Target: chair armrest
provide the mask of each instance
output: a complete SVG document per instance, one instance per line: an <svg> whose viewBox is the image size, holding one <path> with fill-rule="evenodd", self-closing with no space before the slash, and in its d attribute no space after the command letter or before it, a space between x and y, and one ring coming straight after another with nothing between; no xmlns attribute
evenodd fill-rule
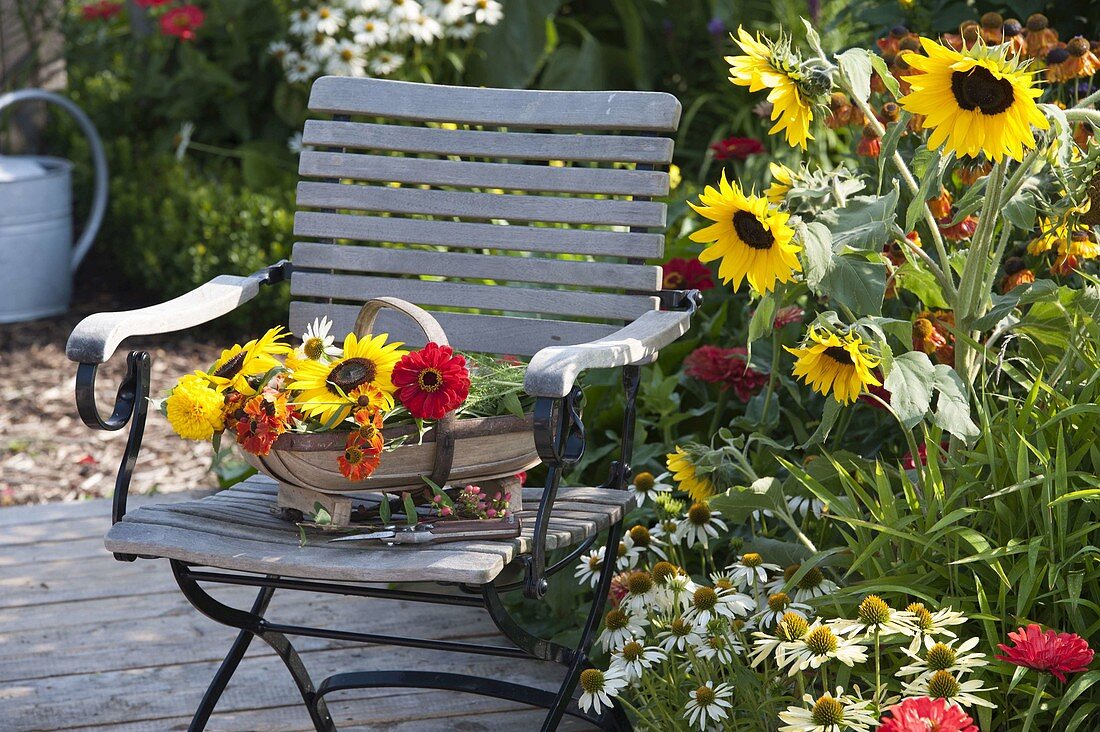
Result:
<svg viewBox="0 0 1100 732"><path fill-rule="evenodd" d="M688 330L693 309L688 310L647 312L628 325L612 334L591 342L566 346L553 346L541 349L533 356L526 373L525 388L528 393L537 397L562 398L569 394L578 375L584 370L594 368L607 368L648 363L655 358L660 349L676 340Z"/></svg>
<svg viewBox="0 0 1100 732"><path fill-rule="evenodd" d="M72 361L83 363L102 363L108 360L122 341L131 336L158 334L181 330L205 323L230 312L256 296L261 285L282 279L286 265L281 263L245 277L224 275L216 277L195 289L169 301L136 310L97 313L87 316L75 328L69 338L66 348L66 356Z"/></svg>

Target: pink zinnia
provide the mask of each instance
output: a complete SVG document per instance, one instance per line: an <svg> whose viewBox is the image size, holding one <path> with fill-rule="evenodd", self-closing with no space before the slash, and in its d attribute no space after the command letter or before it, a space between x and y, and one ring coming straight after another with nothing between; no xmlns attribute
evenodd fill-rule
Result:
<svg viewBox="0 0 1100 732"><path fill-rule="evenodd" d="M732 388L739 401L746 402L767 383L768 376L750 368L747 361L747 349L742 347L724 348L712 345L702 345L685 358L685 373L689 376L706 382L719 384L722 389Z"/></svg>
<svg viewBox="0 0 1100 732"><path fill-rule="evenodd" d="M764 153L765 149L761 142L755 138L729 137L710 146L716 160L738 159L743 160L754 154Z"/></svg>
<svg viewBox="0 0 1100 732"><path fill-rule="evenodd" d="M1048 671L1062 682L1066 682L1066 674L1085 671L1093 660L1094 652L1083 638L1073 633L1059 633L1053 630L1043 631L1039 625L1031 624L1025 628L1021 627L1016 633L1008 632L1008 637L1015 643L1014 647L998 644L1004 655L997 655L996 658L1017 665L1041 671Z"/></svg>
<svg viewBox="0 0 1100 732"><path fill-rule="evenodd" d="M631 572L622 572L612 577L611 585L609 591L608 600L613 607L618 608L622 600L628 593L627 580Z"/></svg>
<svg viewBox="0 0 1100 732"><path fill-rule="evenodd" d="M122 4L117 2L112 2L108 0L99 0L101 1L84 5L81 9L81 16L84 21L100 19L107 20L122 11Z"/></svg>
<svg viewBox="0 0 1100 732"><path fill-rule="evenodd" d="M957 706L945 699L933 699L928 697L908 698L900 704L891 707L888 711L890 718L884 717L878 732L979 732L979 728L974 724L972 719Z"/></svg>
<svg viewBox="0 0 1100 732"><path fill-rule="evenodd" d="M715 285L710 269L697 259L672 258L662 265L663 289L670 290L687 290L692 289L703 290L712 289Z"/></svg>
<svg viewBox="0 0 1100 732"><path fill-rule="evenodd" d="M177 36L181 41L189 41L194 40L196 31L203 25L205 18L203 11L195 5L185 5L168 10L160 19L161 34Z"/></svg>

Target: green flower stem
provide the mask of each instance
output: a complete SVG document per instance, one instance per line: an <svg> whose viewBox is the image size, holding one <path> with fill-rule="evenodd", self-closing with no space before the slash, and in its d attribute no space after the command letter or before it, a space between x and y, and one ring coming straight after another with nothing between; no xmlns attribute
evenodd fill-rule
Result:
<svg viewBox="0 0 1100 732"><path fill-rule="evenodd" d="M925 265L933 274L944 291L945 296L950 291L949 288L953 287L953 283L943 270L929 254L906 237L906 233L895 222L893 225L894 233L902 244L915 256L922 261Z"/></svg>
<svg viewBox="0 0 1100 732"><path fill-rule="evenodd" d="M1038 711L1044 690L1050 678L1047 674L1040 674L1039 680L1036 686L1021 732L1028 732L1032 727L1035 715Z"/></svg>
<svg viewBox="0 0 1100 732"><path fill-rule="evenodd" d="M1075 106L1077 108L1086 108L1091 106L1100 100L1100 91L1097 91L1078 101Z"/></svg>
<svg viewBox="0 0 1100 732"><path fill-rule="evenodd" d="M915 465L917 474L917 491L923 507L924 497L926 493L925 470L919 463L919 451L911 430L904 424L891 405L873 393L869 392L862 395L877 402L897 420L905 438Z"/></svg>
<svg viewBox="0 0 1100 732"><path fill-rule="evenodd" d="M1100 111L1090 109L1078 108L1063 110L1068 121L1073 122L1079 121L1088 122L1100 128Z"/></svg>
<svg viewBox="0 0 1100 732"><path fill-rule="evenodd" d="M881 682L880 631L877 627L874 633L875 661L875 688L873 700L876 716L881 713L882 686Z"/></svg>
<svg viewBox="0 0 1100 732"><path fill-rule="evenodd" d="M728 402L729 396L729 388L723 385L719 387L718 397L714 407L711 421L708 430L708 434L712 435L716 434L720 426L722 413L724 412Z"/></svg>
<svg viewBox="0 0 1100 732"><path fill-rule="evenodd" d="M761 413L760 424L766 426L770 403L778 377L779 362L782 351L779 332L773 328L772 337L772 349L773 349L768 381L765 393L764 402Z"/></svg>

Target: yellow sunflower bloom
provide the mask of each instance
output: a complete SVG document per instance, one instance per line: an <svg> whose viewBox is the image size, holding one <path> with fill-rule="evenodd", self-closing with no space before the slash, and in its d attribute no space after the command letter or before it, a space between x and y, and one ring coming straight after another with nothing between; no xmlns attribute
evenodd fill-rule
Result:
<svg viewBox="0 0 1100 732"><path fill-rule="evenodd" d="M1065 220L1055 222L1048 218L1041 218L1039 226L1040 234L1028 244L1027 250L1029 254L1038 255L1055 248L1063 248L1070 236L1069 225Z"/></svg>
<svg viewBox="0 0 1100 732"><path fill-rule="evenodd" d="M783 201L787 193L793 185L793 179L795 174L793 170L784 165L773 162L769 164L769 168L772 178L772 182L769 187L764 193L769 202L777 205Z"/></svg>
<svg viewBox="0 0 1100 732"><path fill-rule="evenodd" d="M666 459L667 468L673 475L673 479L677 481L680 489L686 491L691 497L693 501L704 502L715 494L716 490L712 482L707 477L699 477L691 457L682 447L676 445L674 453L667 454Z"/></svg>
<svg viewBox="0 0 1100 732"><path fill-rule="evenodd" d="M842 335L817 326L811 326L803 344L796 348L784 347L797 358L792 373L824 396L831 392L834 399L843 404L854 402L867 386L881 386L881 382L870 371L879 366L880 360L862 340L859 336L853 333Z"/></svg>
<svg viewBox="0 0 1100 732"><path fill-rule="evenodd" d="M777 282L789 282L801 268L797 255L803 247L793 242L794 231L787 223L789 215L770 206L766 198L744 194L737 183L728 182L723 172L718 188L706 186L700 197L700 205L688 202L696 212L715 223L691 233L691 241L710 244L698 257L704 263L720 259L719 274L726 284L732 281L734 292L739 289L743 280L747 279L751 288L758 293L773 291Z"/></svg>
<svg viewBox="0 0 1100 732"><path fill-rule="evenodd" d="M792 58L785 58L789 55L784 46L772 45L764 39L754 38L740 26L736 37L731 35L746 55L725 57L725 61L730 64L730 81L736 85L748 87L751 93L770 88L767 99L773 106L770 118L776 122L768 134L783 132L789 145L806 148L808 140L814 139L808 130L813 119L813 100L798 83L801 77L797 70L800 64Z"/></svg>
<svg viewBox="0 0 1100 732"><path fill-rule="evenodd" d="M171 426L180 437L190 440L210 440L214 433L223 429L223 415L224 399L221 393L213 388L204 374L197 372L182 377L165 402L167 418Z"/></svg>
<svg viewBox="0 0 1100 732"><path fill-rule="evenodd" d="M1033 74L1023 69L1018 58L1006 58L1003 47L990 48L979 45L961 53L927 38L920 38L927 57L910 51L903 58L918 74L904 78L911 86L908 94L899 100L900 105L915 115L923 116L921 126L932 131L927 144L931 148L943 147L957 155L975 157L982 153L996 162L1007 156L1018 161L1022 159L1024 147L1032 148L1037 144L1031 128L1048 129L1049 123L1034 101L1043 93L1035 85Z"/></svg>
<svg viewBox="0 0 1100 732"><path fill-rule="evenodd" d="M291 354L292 349L282 341L290 335L280 325L267 331L261 338L250 341L243 345L235 345L229 349L225 349L209 370L209 378L218 390L232 388L247 395L255 394L256 390L246 381L249 377L260 376L281 364L274 356Z"/></svg>
<svg viewBox="0 0 1100 732"><path fill-rule="evenodd" d="M357 403L359 394L356 390L365 385L372 385L386 395L392 395L395 388L391 379L394 366L408 351L400 350L401 343L386 343L387 335L367 336L361 340L349 333L343 344L343 356L327 364L316 361L299 362L287 389L300 392L294 402L310 417L316 417L324 423L343 421L351 414L351 407Z"/></svg>

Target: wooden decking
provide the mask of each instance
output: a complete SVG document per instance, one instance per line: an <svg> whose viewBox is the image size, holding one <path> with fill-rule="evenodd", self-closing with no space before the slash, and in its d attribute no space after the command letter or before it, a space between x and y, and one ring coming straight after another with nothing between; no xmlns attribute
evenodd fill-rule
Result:
<svg viewBox="0 0 1100 732"><path fill-rule="evenodd" d="M0 509L0 731L13 732L36 730L113 730L119 732L186 730L190 716L235 633L197 613L178 592L166 561L117 562L103 549L102 536L109 524L109 501L95 501ZM537 729L543 713L510 703L483 697L442 692L393 689L350 692L331 696L330 710L341 730L389 730L400 732ZM485 614L474 609L418 605L363 598L326 597L289 592L276 594L267 615L282 622L310 623L373 632L492 642L501 641ZM334 671L429 667L492 676L552 689L560 677L560 667L498 659L385 647L366 647L317 639L293 639L316 682ZM312 730L289 675L265 644L255 642L229 686L208 729L222 731ZM228 587L213 594L238 606L250 604L252 592ZM181 500L176 496L131 500L133 506L152 501ZM560 729L578 730L590 727L567 722Z"/></svg>

